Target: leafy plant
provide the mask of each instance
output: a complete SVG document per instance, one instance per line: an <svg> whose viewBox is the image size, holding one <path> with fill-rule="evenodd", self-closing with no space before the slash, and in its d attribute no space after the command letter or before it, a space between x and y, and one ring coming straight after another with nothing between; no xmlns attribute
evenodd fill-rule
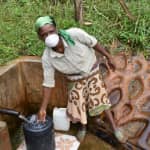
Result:
<svg viewBox="0 0 150 150"><path fill-rule="evenodd" d="M57 24L58 28L80 27L84 29L91 34L95 36L99 40L101 44L107 47L111 45L113 40L116 39L121 42L121 48L127 48L136 53L142 52L147 58L150 56L149 52L150 50L150 16L149 18L150 10L150 0L126 1L126 2L130 10L135 17L136 15L136 21L134 22L129 20L125 15L118 1L108 0L87 0L83 0L84 16L84 20L92 23L92 25L87 26L76 23L74 19L74 8L72 0L63 0L53 3L53 0L33 0L0 0L0 7L1 11L0 16L0 52L1 50L0 59L0 64L8 61L17 57L21 55L37 55L41 56L44 48L44 44L39 40L35 31L34 24L35 21L38 16L51 15L55 17ZM120 50L120 48L117 49Z"/></svg>

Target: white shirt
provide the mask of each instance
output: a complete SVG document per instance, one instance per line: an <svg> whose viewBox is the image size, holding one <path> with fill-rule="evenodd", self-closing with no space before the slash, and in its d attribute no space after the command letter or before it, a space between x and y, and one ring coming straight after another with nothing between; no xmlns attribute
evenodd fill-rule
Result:
<svg viewBox="0 0 150 150"><path fill-rule="evenodd" d="M43 53L42 60L42 64L44 77L43 86L48 87L54 87L55 85L55 79L54 75L55 73L55 69L65 74L74 74L79 73L84 75L85 74L89 74L93 65L96 61L96 57L94 49L91 47L94 47L95 46L97 42L96 38L90 35L83 30L78 28L71 28L67 30L66 30L75 42L75 45L73 46L68 45L64 39L63 38L64 48L64 54L58 53L54 51L50 48L46 47Z"/></svg>

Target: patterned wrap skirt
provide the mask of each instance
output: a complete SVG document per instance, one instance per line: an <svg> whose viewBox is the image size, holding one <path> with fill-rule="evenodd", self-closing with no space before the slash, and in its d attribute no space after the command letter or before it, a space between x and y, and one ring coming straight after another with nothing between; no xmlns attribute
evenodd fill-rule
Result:
<svg viewBox="0 0 150 150"><path fill-rule="evenodd" d="M101 73L100 72L98 65L94 70L92 70L88 76L84 77L72 76L74 77L68 78L68 93L69 93L68 97L67 114L72 122L75 123L79 122L83 124L87 124L87 116L95 116L99 115L105 110L109 109L111 105L111 104L108 98L104 82L103 82Z"/></svg>

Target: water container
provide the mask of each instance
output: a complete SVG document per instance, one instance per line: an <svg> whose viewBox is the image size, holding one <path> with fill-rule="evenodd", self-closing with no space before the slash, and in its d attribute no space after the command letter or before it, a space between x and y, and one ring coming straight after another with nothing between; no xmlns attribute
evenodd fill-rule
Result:
<svg viewBox="0 0 150 150"><path fill-rule="evenodd" d="M46 122L42 123L37 123L37 121L30 123L23 123L23 130L25 138L25 142L26 144L27 150L55 150L55 140L54 135L53 122L51 118L47 116L46 118ZM30 120L31 116L30 117L29 115L28 120Z"/></svg>
<svg viewBox="0 0 150 150"><path fill-rule="evenodd" d="M59 108L55 107L53 111L53 115L54 127L55 130L66 131L68 131L70 127L70 121L68 117L67 116L66 112L66 108Z"/></svg>

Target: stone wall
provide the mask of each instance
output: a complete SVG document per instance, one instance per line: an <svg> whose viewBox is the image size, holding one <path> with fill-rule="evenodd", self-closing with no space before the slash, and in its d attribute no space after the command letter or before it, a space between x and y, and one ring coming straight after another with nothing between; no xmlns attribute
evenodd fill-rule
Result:
<svg viewBox="0 0 150 150"><path fill-rule="evenodd" d="M136 145L146 150L150 150L150 91L150 62L146 60L143 56L131 56L127 55L124 53L118 53L120 54L114 56L114 60L116 65L116 70L114 71L113 72L105 62L101 63L100 68L100 70L102 70L105 82L108 92L109 98L112 104L111 112L113 116L114 121L119 129L121 130L124 136L124 140L125 142L129 141L130 142L134 145Z"/></svg>

